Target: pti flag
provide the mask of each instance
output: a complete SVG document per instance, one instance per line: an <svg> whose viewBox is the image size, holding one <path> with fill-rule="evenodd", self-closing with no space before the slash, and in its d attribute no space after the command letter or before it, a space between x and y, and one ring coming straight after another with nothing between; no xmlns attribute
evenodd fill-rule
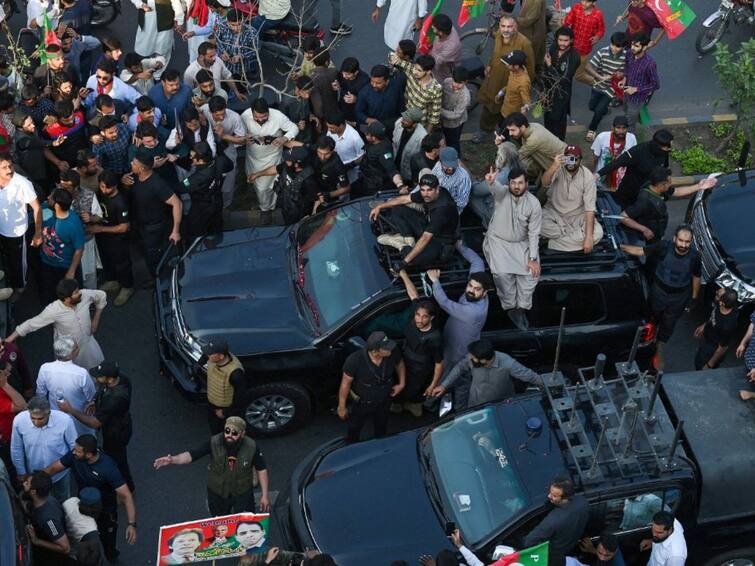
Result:
<svg viewBox="0 0 755 566"><path fill-rule="evenodd" d="M483 14L485 9L485 0L462 0L462 3L457 20L459 27L463 27L471 18L477 17Z"/></svg>
<svg viewBox="0 0 755 566"><path fill-rule="evenodd" d="M652 0L646 4L654 11L660 23L666 32L669 39L673 39L679 36L692 22L696 16L690 7L681 0Z"/></svg>
<svg viewBox="0 0 755 566"><path fill-rule="evenodd" d="M430 52L434 39L434 34L432 30L432 25L433 17L439 13L444 0L437 0L435 5L430 14L426 16L419 34L419 40L418 49L421 53L426 54Z"/></svg>
<svg viewBox="0 0 755 566"><path fill-rule="evenodd" d="M536 546L516 552L502 557L493 563L491 566L512 566L516 564L524 566L547 566L548 562L548 551L549 543L547 541Z"/></svg>
<svg viewBox="0 0 755 566"><path fill-rule="evenodd" d="M38 50L41 63L46 64L49 58L47 54L47 48L52 44L60 46L61 42L52 26L47 14L45 12L43 23L42 36Z"/></svg>

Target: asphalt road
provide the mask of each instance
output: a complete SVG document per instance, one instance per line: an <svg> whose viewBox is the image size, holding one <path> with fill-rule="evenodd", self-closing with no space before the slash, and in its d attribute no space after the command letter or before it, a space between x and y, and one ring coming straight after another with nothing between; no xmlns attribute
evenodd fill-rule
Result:
<svg viewBox="0 0 755 566"><path fill-rule="evenodd" d="M108 359L116 360L134 383L133 411L136 431L130 446L132 468L137 485L136 496L139 528L137 545L130 547L121 541L121 563L131 566L155 563L159 526L205 517L205 463L199 462L187 467L171 467L155 472L151 464L157 456L182 451L205 439L208 434L205 416L205 407L185 399L167 379L159 374L150 295L148 291L139 291L125 307L107 307L97 336ZM663 87L653 103L653 114L671 116L705 114L709 112L712 101L719 96L711 71L711 58L698 60L693 48L694 34L689 33L672 43L664 42L656 50ZM344 432L344 426L333 415L317 415L306 428L286 437L260 441L271 473L271 490L276 491L282 489L301 458L315 447ZM358 57L365 67L383 61L387 50L383 50L382 27L371 24L368 17L372 3L356 0L344 0L344 12L358 31L338 48L335 58L337 62L349 54ZM691 330L701 321L702 313L684 317L678 326L669 348L668 370L689 370L695 347ZM19 341L35 372L42 362L52 360L51 331L42 331ZM117 36L128 46L132 44L136 24L134 7L126 1L123 16L107 31ZM39 308L30 290L16 307L15 320L22 321L38 312ZM179 42L173 61L178 68L185 67L186 47ZM689 4L701 15L712 9L711 1L689 0ZM676 203L671 206L672 214L671 227L682 219L685 203ZM588 90L578 85L574 107L584 106ZM612 22L618 10L616 2L605 6L607 21ZM330 24L328 3L323 1L320 15L325 24ZM411 426L411 421L391 419L392 430ZM448 13L456 15L459 0L447 0ZM743 31L737 30L728 36L730 44L736 36L744 40ZM732 354L726 363L734 363Z"/></svg>

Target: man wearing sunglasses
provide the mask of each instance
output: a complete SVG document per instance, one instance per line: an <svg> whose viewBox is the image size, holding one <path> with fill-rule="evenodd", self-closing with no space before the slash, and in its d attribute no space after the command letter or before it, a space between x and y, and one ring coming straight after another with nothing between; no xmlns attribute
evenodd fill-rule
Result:
<svg viewBox="0 0 755 566"><path fill-rule="evenodd" d="M257 471L261 493L259 511L266 512L270 510L269 487L269 478L264 458L255 441L245 435L246 422L241 417L233 416L226 419L224 431L215 435L201 445L191 450L175 455L170 454L156 459L153 465L155 469L170 465L186 465L209 454L211 459L208 476L207 497L209 511L214 516L218 516L244 512L255 512L255 505L253 487L253 469Z"/></svg>

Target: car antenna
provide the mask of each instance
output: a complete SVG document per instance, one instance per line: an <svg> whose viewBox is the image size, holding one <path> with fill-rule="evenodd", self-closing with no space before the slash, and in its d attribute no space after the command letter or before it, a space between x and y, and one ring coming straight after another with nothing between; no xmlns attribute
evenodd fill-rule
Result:
<svg viewBox="0 0 755 566"><path fill-rule="evenodd" d="M556 348L554 356L554 362L552 376L554 379L558 371L558 367L561 347L563 337L564 325L565 321L566 307L562 307L560 317L559 329L558 332Z"/></svg>

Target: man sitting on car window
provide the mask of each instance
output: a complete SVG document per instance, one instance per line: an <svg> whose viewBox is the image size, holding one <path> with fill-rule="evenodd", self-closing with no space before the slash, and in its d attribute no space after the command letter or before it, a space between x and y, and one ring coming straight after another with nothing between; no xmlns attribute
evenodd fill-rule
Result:
<svg viewBox="0 0 755 566"><path fill-rule="evenodd" d="M420 178L419 189L409 194L403 194L375 206L370 213L370 220L376 221L382 210L391 209L390 221L398 233L380 235L377 240L381 245L391 246L399 250L403 259L393 267L397 273L409 266L427 266L437 261L450 258L452 253L459 221L459 216L455 202L448 191L440 185L438 178L432 174L425 174ZM408 205L412 203L422 204L423 213Z"/></svg>

